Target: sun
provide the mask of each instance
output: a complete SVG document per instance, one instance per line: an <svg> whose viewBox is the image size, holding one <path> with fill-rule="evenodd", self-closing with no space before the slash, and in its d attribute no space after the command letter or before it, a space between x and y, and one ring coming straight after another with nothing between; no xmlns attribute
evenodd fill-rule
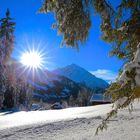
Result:
<svg viewBox="0 0 140 140"><path fill-rule="evenodd" d="M43 64L43 57L40 52L36 51L34 49L23 53L21 57L21 63L27 67L35 69L41 68Z"/></svg>

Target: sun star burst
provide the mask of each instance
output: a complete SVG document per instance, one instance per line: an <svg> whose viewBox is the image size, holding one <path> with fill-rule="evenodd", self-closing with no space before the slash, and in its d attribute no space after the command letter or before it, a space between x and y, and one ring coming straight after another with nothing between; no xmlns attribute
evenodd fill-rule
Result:
<svg viewBox="0 0 140 140"><path fill-rule="evenodd" d="M17 50L19 55L17 57L19 64L16 68L18 75L17 73L18 78L22 78L21 77L25 79L25 81L31 79L34 81L36 80L40 80L41 81L43 76L46 80L48 76L47 77L46 70L48 70L53 65L52 60L54 52L52 55L52 50L48 50L48 46L47 43L43 43L40 41L28 41L28 39L25 39L25 40L21 45L19 50Z"/></svg>
<svg viewBox="0 0 140 140"><path fill-rule="evenodd" d="M39 52L33 49L33 50L28 51L23 53L21 57L21 63L26 66L30 68L37 69L42 67L43 65L43 55Z"/></svg>

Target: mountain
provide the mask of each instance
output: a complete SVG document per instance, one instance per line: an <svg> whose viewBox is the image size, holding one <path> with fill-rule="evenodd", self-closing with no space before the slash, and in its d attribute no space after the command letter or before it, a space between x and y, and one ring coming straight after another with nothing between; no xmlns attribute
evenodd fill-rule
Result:
<svg viewBox="0 0 140 140"><path fill-rule="evenodd" d="M34 91L33 94L34 98L42 99L44 101L53 103L58 101L65 100L69 99L69 98L71 95L76 98L77 98L79 92L81 87L78 84L71 80L63 76L56 75L48 71L45 71L44 78L43 77L40 79L36 78L36 80L32 81L32 78L28 79L28 83L29 83L34 87Z"/></svg>
<svg viewBox="0 0 140 140"><path fill-rule="evenodd" d="M54 103L60 101L65 100L72 103L74 101L79 104L83 104L84 101L85 103L85 97L87 101L88 100L90 99L92 93L90 89L94 89L94 91L104 91L101 89L105 89L108 85L106 82L101 79L98 78L91 74L87 71L80 67L74 64L68 66L64 68L58 69L54 71L42 70L38 70L40 69L34 70L34 71L26 67L19 63L15 63L16 72L16 76L19 80L20 82L20 79L26 83L31 85L33 90L33 97L34 101L40 101L40 98L43 102Z"/></svg>
<svg viewBox="0 0 140 140"><path fill-rule="evenodd" d="M84 85L79 84L68 78L64 76L55 74L47 70L39 70L30 71L29 69L25 69L20 63L16 63L16 75L17 79L20 79L27 83L31 85L33 89L33 97L34 101L40 101L40 98L43 102L54 103L58 101L66 100L68 101L70 97L74 97L72 98L76 100L79 95L79 93L82 93L82 90L85 89L88 91L90 91L90 89Z"/></svg>
<svg viewBox="0 0 140 140"><path fill-rule="evenodd" d="M106 89L104 88L108 87L109 84L105 81L99 78L98 78L90 73L86 70L75 64L70 64L72 65L69 65L63 68L59 68L55 70L53 70L53 73L64 76L78 83L85 83L86 85L87 86L92 89Z"/></svg>

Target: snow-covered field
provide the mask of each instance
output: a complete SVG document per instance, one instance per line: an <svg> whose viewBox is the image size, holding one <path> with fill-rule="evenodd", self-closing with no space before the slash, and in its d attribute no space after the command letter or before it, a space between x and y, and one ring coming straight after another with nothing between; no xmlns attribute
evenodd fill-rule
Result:
<svg viewBox="0 0 140 140"><path fill-rule="evenodd" d="M123 110L121 110L117 116L111 120L109 125L108 130L101 133L97 136L94 135L97 127L102 120L106 113L111 109L111 105L102 105L90 107L71 108L60 110L37 111L27 112L20 112L8 114L2 113L0 113L0 139L3 140L29 140L33 139L38 140L123 140L140 140L140 103L135 102L134 106L134 110L131 115L127 109Z"/></svg>

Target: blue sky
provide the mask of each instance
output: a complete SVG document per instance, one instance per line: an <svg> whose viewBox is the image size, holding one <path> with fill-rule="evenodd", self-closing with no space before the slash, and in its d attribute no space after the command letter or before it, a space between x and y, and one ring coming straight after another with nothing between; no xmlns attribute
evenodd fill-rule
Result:
<svg viewBox="0 0 140 140"><path fill-rule="evenodd" d="M51 70L57 68L57 67L61 67L74 63L97 75L97 76L102 78L106 80L113 80L116 75L118 70L123 64L124 63L114 57L109 57L108 52L109 52L111 48L111 44L105 43L105 42L101 40L100 36L101 34L99 24L100 26L100 18L97 16L92 17L92 21L93 21L88 40L87 41L83 46L80 46L80 51L78 52L74 49L63 47L65 48L60 48L60 44L62 39L62 37L57 35L57 32L51 29L51 26L54 21L54 18L52 14L44 15L46 14L38 14L37 12L41 5L41 0L0 0L0 18L1 18L5 16L6 9L9 8L11 12L11 17L15 18L16 26L15 36L16 38L15 47L12 56L17 59L19 59L21 54L22 49L26 50L29 45L30 47L33 43L36 48L40 42L40 49L44 48L44 52L46 52L48 59L49 63L47 67Z"/></svg>

